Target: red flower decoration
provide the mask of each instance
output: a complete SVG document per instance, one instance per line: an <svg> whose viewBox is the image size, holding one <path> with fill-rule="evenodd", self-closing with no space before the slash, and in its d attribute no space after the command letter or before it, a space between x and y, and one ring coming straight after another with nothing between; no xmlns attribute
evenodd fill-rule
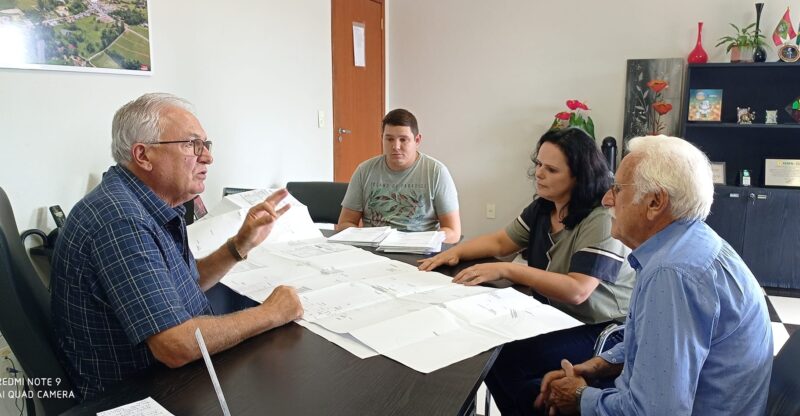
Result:
<svg viewBox="0 0 800 416"><path fill-rule="evenodd" d="M571 116L571 113L567 112L560 112L554 116L560 120L569 120Z"/></svg>
<svg viewBox="0 0 800 416"><path fill-rule="evenodd" d="M570 110L574 110L579 109L588 111L590 109L584 104L577 100L567 100L566 104Z"/></svg>
<svg viewBox="0 0 800 416"><path fill-rule="evenodd" d="M668 83L664 80L660 80L656 79L657 80L652 80L647 83L646 85L655 92L658 93L662 91L664 89L668 87Z"/></svg>
<svg viewBox="0 0 800 416"><path fill-rule="evenodd" d="M655 111L660 115L664 115L671 111L672 107L673 107L671 104L661 101L657 102L655 102L652 106Z"/></svg>

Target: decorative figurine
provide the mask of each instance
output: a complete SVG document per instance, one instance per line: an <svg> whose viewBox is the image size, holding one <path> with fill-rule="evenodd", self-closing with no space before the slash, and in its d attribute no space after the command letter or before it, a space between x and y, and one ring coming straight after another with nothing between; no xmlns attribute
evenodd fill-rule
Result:
<svg viewBox="0 0 800 416"><path fill-rule="evenodd" d="M748 107L743 108L737 107L737 112L738 124L751 124L755 118L755 113L750 111L750 108Z"/></svg>
<svg viewBox="0 0 800 416"><path fill-rule="evenodd" d="M777 110L766 110L765 124L777 124Z"/></svg>

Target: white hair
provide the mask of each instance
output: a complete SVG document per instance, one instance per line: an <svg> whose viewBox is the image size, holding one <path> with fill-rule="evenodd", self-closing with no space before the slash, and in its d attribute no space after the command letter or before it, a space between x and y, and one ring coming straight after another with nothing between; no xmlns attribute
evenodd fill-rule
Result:
<svg viewBox="0 0 800 416"><path fill-rule="evenodd" d="M117 163L127 165L131 160L131 149L135 143L154 143L158 141L163 131L163 127L160 121L161 111L169 107L177 107L192 112L191 104L186 100L167 93L148 93L124 105L115 113L112 124L112 156Z"/></svg>
<svg viewBox="0 0 800 416"><path fill-rule="evenodd" d="M692 220L703 220L708 216L713 200L714 190L712 170L707 156L691 143L679 138L660 135L633 138L628 143L628 148L632 155L638 157L639 161L633 172L633 183L636 190L634 201L638 203L645 194L662 190L668 194L671 207L671 213L675 219Z"/></svg>

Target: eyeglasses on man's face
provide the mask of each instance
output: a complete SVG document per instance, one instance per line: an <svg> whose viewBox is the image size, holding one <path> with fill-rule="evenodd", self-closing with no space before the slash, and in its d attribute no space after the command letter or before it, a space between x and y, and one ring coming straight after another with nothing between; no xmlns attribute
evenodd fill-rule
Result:
<svg viewBox="0 0 800 416"><path fill-rule="evenodd" d="M199 138L195 138L193 139L180 140L170 141L161 141L153 143L149 143L155 145L159 144L163 144L184 143L188 147L190 143L196 156L202 156L204 147L210 151L212 146L212 141L208 140L203 140Z"/></svg>
<svg viewBox="0 0 800 416"><path fill-rule="evenodd" d="M611 185L610 190L611 192L613 197L616 198L618 193L622 190L622 187L627 186L631 186L635 184L631 183L616 183L616 182Z"/></svg>

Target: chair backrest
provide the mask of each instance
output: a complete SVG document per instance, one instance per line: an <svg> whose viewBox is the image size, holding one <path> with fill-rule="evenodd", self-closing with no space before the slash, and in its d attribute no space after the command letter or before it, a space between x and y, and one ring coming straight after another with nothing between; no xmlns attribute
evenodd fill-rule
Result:
<svg viewBox="0 0 800 416"><path fill-rule="evenodd" d="M49 379L55 383L57 378L62 382L58 387L41 387L42 391L64 391L68 396L70 391L74 391L65 371L58 359L54 345L50 313L50 294L29 259L19 234L12 209L6 193L0 187L0 330L11 348L27 378ZM38 398L43 394L35 394L40 407L47 414L58 414L77 404L76 400L60 398ZM34 386L33 391L40 389Z"/></svg>
<svg viewBox="0 0 800 416"><path fill-rule="evenodd" d="M289 193L302 203L307 206L312 220L316 223L330 223L337 224L341 210L341 204L347 189L349 183L341 182L287 182L287 189Z"/></svg>
<svg viewBox="0 0 800 416"><path fill-rule="evenodd" d="M794 332L775 357L773 363L769 392L766 415L800 415L800 371L800 331Z"/></svg>
<svg viewBox="0 0 800 416"><path fill-rule="evenodd" d="M594 355L598 356L618 343L622 341L623 333L624 335L625 324L610 323L598 336L594 346ZM612 342L608 341L612 338Z"/></svg>
<svg viewBox="0 0 800 416"><path fill-rule="evenodd" d="M223 190L223 197L234 194L239 193L245 192L253 190L252 188L246 188L228 187L224 187Z"/></svg>

